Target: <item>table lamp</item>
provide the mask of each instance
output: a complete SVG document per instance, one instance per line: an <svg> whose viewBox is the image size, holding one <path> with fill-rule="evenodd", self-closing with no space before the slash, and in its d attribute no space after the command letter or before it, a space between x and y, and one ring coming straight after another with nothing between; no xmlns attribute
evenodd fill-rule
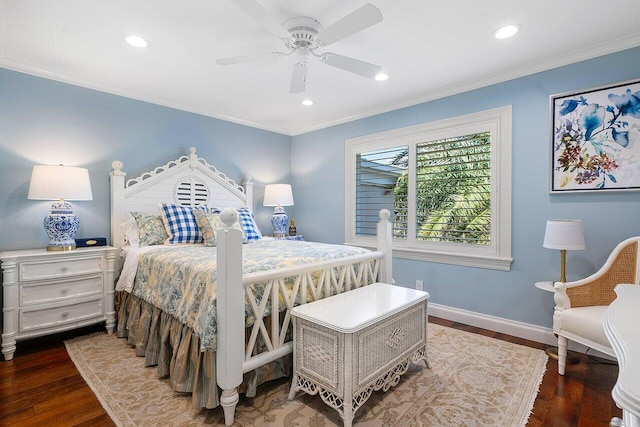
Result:
<svg viewBox="0 0 640 427"><path fill-rule="evenodd" d="M265 186L264 202L263 206L275 206L271 222L274 232L274 237L282 237L286 236L288 224L288 218L284 209L283 206L290 206L294 205L292 193L291 185L287 184L270 184Z"/></svg>
<svg viewBox="0 0 640 427"><path fill-rule="evenodd" d="M570 219L562 220L547 220L545 233L543 247L547 248L560 250L561 256L560 282L566 282L566 250L581 250L585 249L585 245L582 226L582 221Z"/></svg>
<svg viewBox="0 0 640 427"><path fill-rule="evenodd" d="M68 200L92 200L92 194L88 170L84 168L72 167L60 165L37 165L33 168L28 195L28 199L35 200L56 200L52 203L50 212L44 219L44 228L50 240L47 250L71 250L76 248L75 238L80 223L79 219L68 202Z"/></svg>

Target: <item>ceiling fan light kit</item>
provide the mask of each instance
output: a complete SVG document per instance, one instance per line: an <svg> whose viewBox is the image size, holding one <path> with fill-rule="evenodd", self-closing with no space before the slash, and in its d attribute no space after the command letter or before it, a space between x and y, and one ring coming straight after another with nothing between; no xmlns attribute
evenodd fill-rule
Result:
<svg viewBox="0 0 640 427"><path fill-rule="evenodd" d="M293 67L290 86L290 93L300 93L305 91L306 87L308 64L309 57L314 56L322 63L372 79L381 73L383 67L332 52L316 53L316 49L322 48L383 21L382 13L378 8L368 3L326 28L316 19L304 16L295 17L287 20L282 24L278 23L267 11L254 0L232 0L236 5L275 35L282 39L289 52L274 52L250 56L244 56L219 59L215 61L220 65L227 65L276 59L296 54L296 62Z"/></svg>

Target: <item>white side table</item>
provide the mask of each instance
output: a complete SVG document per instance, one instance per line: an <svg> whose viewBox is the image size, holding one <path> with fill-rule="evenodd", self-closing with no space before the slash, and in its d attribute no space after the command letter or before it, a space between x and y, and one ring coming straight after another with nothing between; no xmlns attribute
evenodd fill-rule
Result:
<svg viewBox="0 0 640 427"><path fill-rule="evenodd" d="M548 292L555 293L554 282L548 281L535 282L535 287L541 290ZM546 354L551 358L558 361L558 351L557 347L549 347L545 349ZM569 352L568 351L567 356L566 364L575 364L579 363L579 357Z"/></svg>
<svg viewBox="0 0 640 427"><path fill-rule="evenodd" d="M350 427L355 413L368 399L373 391L381 390L385 391L398 384L401 375L407 371L410 362L416 363L422 359L429 368L427 353L427 301L429 293L382 283L375 283L357 289L296 307L292 311L294 330L294 374L288 399L294 399L296 391L301 390L312 395L319 394L323 401L339 413L346 427Z"/></svg>
<svg viewBox="0 0 640 427"><path fill-rule="evenodd" d="M550 292L554 293L555 291L553 284L553 282L549 281L543 281L541 282L537 282L535 283L535 287L544 291Z"/></svg>

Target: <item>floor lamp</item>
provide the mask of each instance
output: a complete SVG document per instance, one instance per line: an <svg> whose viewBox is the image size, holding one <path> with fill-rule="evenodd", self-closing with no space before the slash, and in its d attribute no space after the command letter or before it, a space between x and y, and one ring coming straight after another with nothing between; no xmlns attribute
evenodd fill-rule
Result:
<svg viewBox="0 0 640 427"><path fill-rule="evenodd" d="M560 250L561 257L560 274L560 282L566 283L566 250L581 250L585 249L585 244L581 220L565 219L560 220L547 220L543 246L544 248ZM546 350L547 355L554 359L558 360L557 348L553 347ZM567 363L578 363L579 359L574 355L567 354Z"/></svg>

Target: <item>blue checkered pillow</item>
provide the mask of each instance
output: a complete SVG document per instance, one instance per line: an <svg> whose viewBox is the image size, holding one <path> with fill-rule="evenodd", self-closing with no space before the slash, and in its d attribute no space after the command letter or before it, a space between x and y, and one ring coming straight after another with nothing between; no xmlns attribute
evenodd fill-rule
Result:
<svg viewBox="0 0 640 427"><path fill-rule="evenodd" d="M192 212L195 209L207 212L207 206L187 207L179 205L162 203L160 206L163 216L165 227L169 237L164 244L189 243L198 243L202 242L202 235Z"/></svg>
<svg viewBox="0 0 640 427"><path fill-rule="evenodd" d="M250 211L245 207L242 208L238 209L239 216L239 220L246 235L248 241L258 240L263 237Z"/></svg>
<svg viewBox="0 0 640 427"><path fill-rule="evenodd" d="M243 207L238 209L237 209L239 216L239 221L241 225L245 235L248 241L253 241L258 240L263 237L255 221L253 216L247 207ZM211 208L211 213L219 213L222 211L218 208Z"/></svg>

